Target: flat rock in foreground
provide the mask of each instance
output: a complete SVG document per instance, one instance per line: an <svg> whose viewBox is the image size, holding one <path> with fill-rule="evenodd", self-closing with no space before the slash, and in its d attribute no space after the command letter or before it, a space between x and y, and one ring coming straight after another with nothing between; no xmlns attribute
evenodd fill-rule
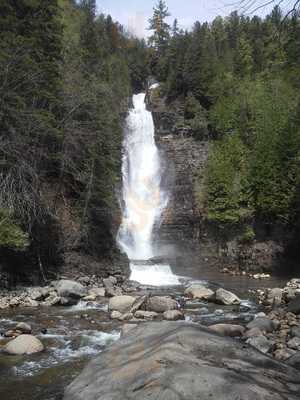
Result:
<svg viewBox="0 0 300 400"><path fill-rule="evenodd" d="M209 400L215 399L222 400L240 399L245 400L281 400L285 399L294 400L299 399L300 387L300 373L296 369L273 360L260 352L233 339L220 336L198 325L181 322L165 322L157 323L149 322L134 329L87 365L81 374L66 389L64 400L145 400L190 400L194 399Z"/></svg>

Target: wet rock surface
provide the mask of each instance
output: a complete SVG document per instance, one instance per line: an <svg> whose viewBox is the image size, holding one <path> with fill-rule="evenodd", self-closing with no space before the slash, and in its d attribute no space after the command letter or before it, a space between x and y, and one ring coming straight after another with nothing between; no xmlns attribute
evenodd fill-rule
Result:
<svg viewBox="0 0 300 400"><path fill-rule="evenodd" d="M24 334L19 336L11 341L4 347L3 351L8 354L13 355L22 355L26 354L28 355L40 352L44 350L44 347L42 343L39 339L34 336L28 334Z"/></svg>
<svg viewBox="0 0 300 400"><path fill-rule="evenodd" d="M194 284L186 289L184 293L187 297L190 297L194 299L207 300L213 300L215 296L215 292L210 289L202 285L196 285Z"/></svg>
<svg viewBox="0 0 300 400"><path fill-rule="evenodd" d="M147 306L146 306L148 311L160 312L164 312L170 310L175 310L178 306L177 302L173 299L170 297L164 296L166 297L160 296L154 296L149 298L147 302Z"/></svg>
<svg viewBox="0 0 300 400"><path fill-rule="evenodd" d="M177 322L164 322L159 324L151 323L135 328L134 335L130 334L116 343L89 364L74 382L66 389L64 400L97 400L109 398L113 400L134 399L179 400L200 398L204 400L213 399L231 400L242 396L244 400L264 400L268 399L281 400L285 398L292 400L298 399L300 388L300 373L295 369L275 361L250 347L245 348L241 343L229 338L225 338L197 325Z"/></svg>
<svg viewBox="0 0 300 400"><path fill-rule="evenodd" d="M217 303L225 305L229 305L240 304L241 302L241 301L235 294L224 289L221 288L217 290L215 295L215 299Z"/></svg>

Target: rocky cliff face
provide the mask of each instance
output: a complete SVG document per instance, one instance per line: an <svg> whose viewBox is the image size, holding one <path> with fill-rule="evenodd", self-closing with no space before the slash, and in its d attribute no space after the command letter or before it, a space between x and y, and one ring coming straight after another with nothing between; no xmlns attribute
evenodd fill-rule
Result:
<svg viewBox="0 0 300 400"><path fill-rule="evenodd" d="M197 260L202 260L208 262L215 262L216 257L217 243L212 240L207 240L207 232L201 232L201 215L197 208L196 185L201 185L201 178L204 174L208 154L209 140L194 140L190 128L184 124L184 109L183 102L178 100L168 105L165 98L160 97L159 90L149 90L147 97L147 107L152 111L156 132L156 141L161 153L163 176L163 187L169 195L169 201L156 237L159 244L158 248L164 255L170 252L177 257L189 253L197 254ZM188 256L189 262L192 257Z"/></svg>
<svg viewBox="0 0 300 400"><path fill-rule="evenodd" d="M194 253L198 263L216 263L222 267L229 267L250 272L260 272L274 270L280 265L280 259L284 251L284 247L280 240L280 235L269 233L258 227L259 234L256 241L244 243L240 241L241 230L237 229L225 232L208 222L204 215L197 205L197 196L203 192L203 181L210 143L209 139L203 140L195 140L188 125L184 123L184 103L179 99L169 104L160 94L160 87L148 91L147 98L147 106L152 112L156 130L156 140L161 152L163 175L163 185L169 194L169 202L157 235L157 242L168 250L169 246L176 246L171 251L177 250L177 255L187 251Z"/></svg>

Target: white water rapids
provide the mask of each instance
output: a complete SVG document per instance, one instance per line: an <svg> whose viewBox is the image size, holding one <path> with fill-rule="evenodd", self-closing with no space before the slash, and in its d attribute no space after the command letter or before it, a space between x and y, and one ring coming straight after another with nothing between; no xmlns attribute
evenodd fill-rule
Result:
<svg viewBox="0 0 300 400"><path fill-rule="evenodd" d="M123 219L118 234L118 242L120 246L126 253L130 259L131 275L130 279L146 284L158 286L163 285L173 285L179 283L177 276L173 275L169 265L138 262L143 260L145 261L155 257L152 240L154 225L160 222L163 211L167 204L168 200L166 193L161 189L161 168L159 154L154 137L154 125L151 112L146 110L145 99L145 93L133 95L133 107L128 114L123 148L124 152L122 163L123 187Z"/></svg>

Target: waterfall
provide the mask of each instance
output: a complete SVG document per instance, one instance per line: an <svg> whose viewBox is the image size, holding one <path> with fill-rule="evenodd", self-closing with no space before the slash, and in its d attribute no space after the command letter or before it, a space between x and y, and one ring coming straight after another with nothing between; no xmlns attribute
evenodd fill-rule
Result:
<svg viewBox="0 0 300 400"><path fill-rule="evenodd" d="M172 273L169 265L145 263L138 263L138 261L149 260L155 256L153 246L153 229L155 224L160 222L162 213L168 202L168 198L161 186L161 169L159 153L155 143L154 134L154 125L151 112L146 109L144 92L133 96L133 107L130 111L126 123L125 137L123 144L122 174L123 182L122 205L123 217L117 238L119 245L126 253L131 261L131 279L146 284L159 285L178 284L178 279Z"/></svg>

